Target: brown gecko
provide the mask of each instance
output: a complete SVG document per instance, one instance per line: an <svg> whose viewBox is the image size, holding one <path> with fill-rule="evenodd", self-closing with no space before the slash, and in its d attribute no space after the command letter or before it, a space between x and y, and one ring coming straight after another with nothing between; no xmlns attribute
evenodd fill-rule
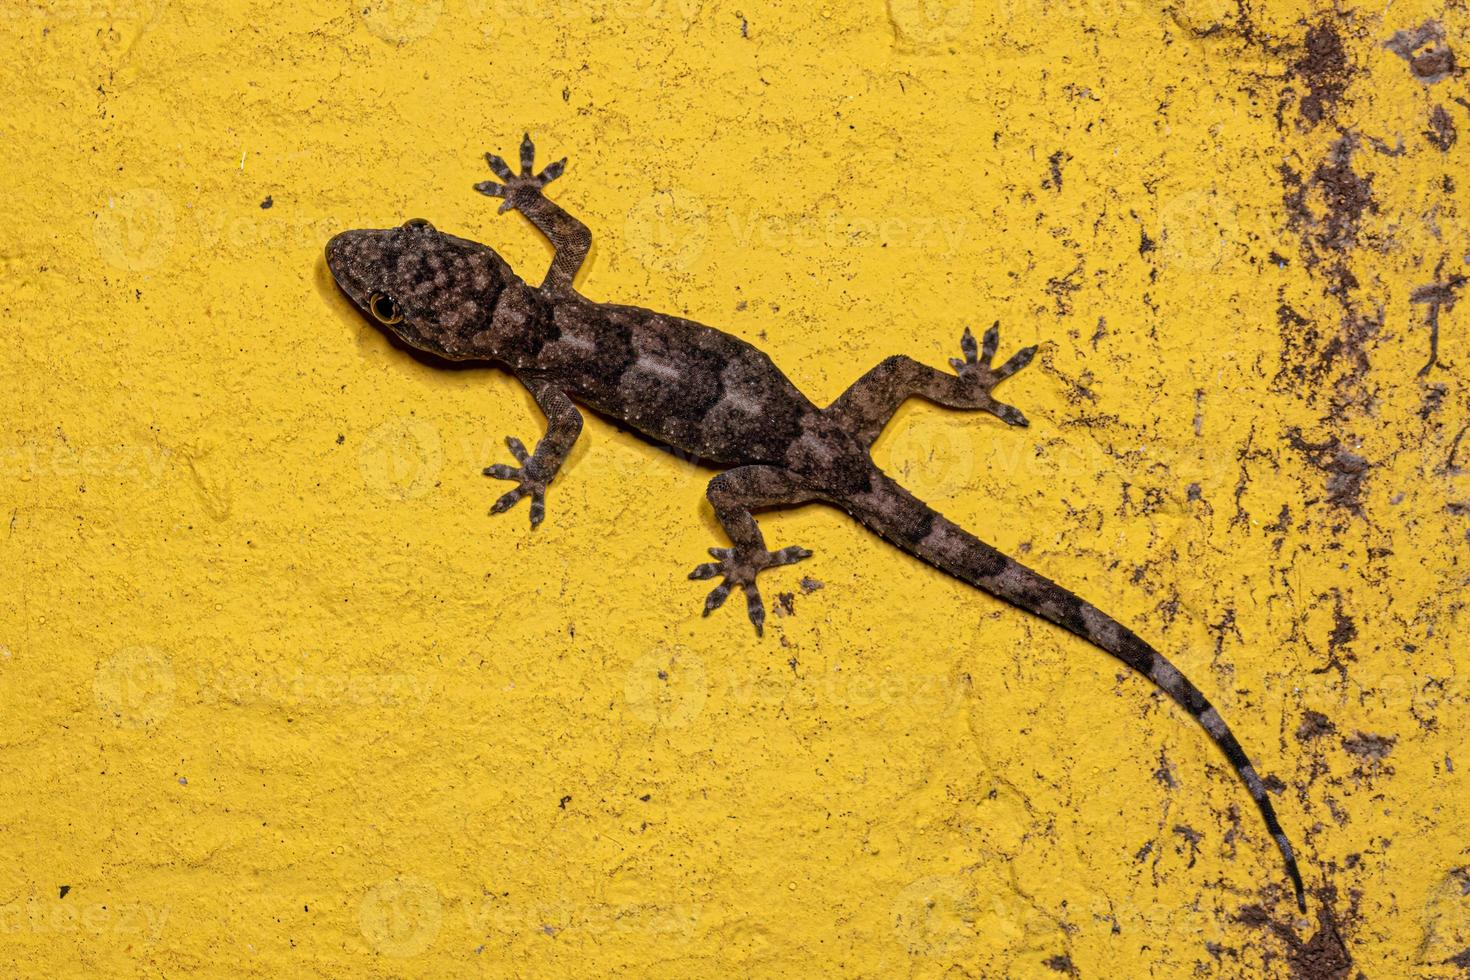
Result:
<svg viewBox="0 0 1470 980"><path fill-rule="evenodd" d="M815 406L760 350L734 336L688 320L635 307L591 302L573 288L592 241L587 227L545 196L542 189L564 171L565 159L535 174L530 136L521 143L519 174L493 153L485 158L501 182L482 182L475 189L522 213L554 246L554 257L540 287L525 283L490 247L438 231L421 218L391 229L347 231L326 246L326 261L337 285L367 317L413 348L453 361L488 362L506 367L529 389L550 425L532 453L513 437L506 441L519 466L489 465L484 475L517 483L490 508L496 514L529 497L532 528L544 520L546 488L564 462L583 425L576 401L631 427L663 445L725 469L708 483L707 496L733 547L709 549L715 561L695 567L691 579L723 578L704 602L706 616L721 605L735 586L744 591L749 618L760 634L766 613L755 581L760 572L806 559L812 552L795 546L769 551L752 510L821 500L835 505L903 550L990 594L1069 630L1146 676L1197 720L1234 765L1282 854L1300 908L1305 911L1302 878L1262 780L1231 731L1200 690L1138 636L1073 593L1013 560L937 513L886 475L871 459L868 449L902 402L918 396L947 407L988 412L1014 427L1029 424L1020 411L993 398L993 388L1029 363L1037 348L1027 347L994 368L999 326L991 326L978 345L967 328L949 374L898 354L879 363L825 409Z"/></svg>

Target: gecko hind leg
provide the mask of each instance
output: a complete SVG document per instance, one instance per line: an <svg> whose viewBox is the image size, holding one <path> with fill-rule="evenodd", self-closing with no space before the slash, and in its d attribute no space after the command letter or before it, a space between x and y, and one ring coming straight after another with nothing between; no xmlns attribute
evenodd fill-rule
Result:
<svg viewBox="0 0 1470 980"><path fill-rule="evenodd" d="M717 561L698 566L690 574L690 579L701 580L723 575L724 581L709 592L703 612L707 616L722 605L734 587L741 587L745 592L748 615L758 635L762 635L766 609L755 582L757 575L766 569L791 564L809 557L813 552L793 545L773 552L767 550L763 535L752 513L752 509L782 505L793 505L821 498L821 494L792 473L775 466L749 465L727 471L709 481L707 495L723 528L733 544L732 548L711 548L710 553Z"/></svg>
<svg viewBox="0 0 1470 980"><path fill-rule="evenodd" d="M960 342L964 358L950 358L955 374L939 371L901 354L886 359L849 387L824 413L865 446L870 446L902 403L912 397L921 397L948 408L987 411L1010 425L1024 427L1030 423L1018 409L994 399L991 393L994 387L1029 364L1037 351L1035 346L1024 348L998 367L991 367L999 342L998 322L987 331L979 348L967 327Z"/></svg>

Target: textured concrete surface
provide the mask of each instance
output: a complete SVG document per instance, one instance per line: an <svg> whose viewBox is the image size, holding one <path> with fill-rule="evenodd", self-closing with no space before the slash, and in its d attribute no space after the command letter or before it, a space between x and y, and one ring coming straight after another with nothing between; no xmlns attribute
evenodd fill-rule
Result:
<svg viewBox="0 0 1470 980"><path fill-rule="evenodd" d="M243 0L8 0L0 14L3 307L0 466L0 971L7 974L650 975L1457 977L1470 971L1465 585L1470 509L1466 315L1466 6L1179 1L1174 3L686 0L373 0L278 5ZM494 371L435 372L389 346L336 296L319 256L330 232L421 217L493 244L529 277L548 257L531 229L472 192L485 148L509 153L525 128L572 166L555 191L596 233L586 293L689 314L762 344L812 396L826 400L887 353L945 363L965 326L1002 321L1005 350L1040 342L1039 361L1003 388L1031 429L910 405L876 448L881 461L944 511L1138 627L1215 698L1270 781L1312 889L1311 913L1297 916L1269 839L1222 759L1183 714L1095 650L933 573L820 507L771 516L767 534L818 553L766 587L789 595L760 643L735 609L700 620L701 589L683 577L717 538L698 469L594 420L531 535L523 511L492 520L482 467L542 424L528 396Z"/></svg>

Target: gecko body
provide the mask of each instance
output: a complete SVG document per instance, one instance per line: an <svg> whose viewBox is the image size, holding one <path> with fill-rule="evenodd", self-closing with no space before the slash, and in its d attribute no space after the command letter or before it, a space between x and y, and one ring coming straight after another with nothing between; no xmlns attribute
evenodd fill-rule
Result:
<svg viewBox="0 0 1470 980"><path fill-rule="evenodd" d="M549 422L547 433L530 453L512 436L506 443L519 465L489 465L485 475L517 484L490 508L497 514L528 497L532 527L544 520L546 488L565 460L583 425L577 403L612 417L664 445L722 467L706 492L732 547L709 549L714 561L697 566L691 579L723 578L704 601L707 616L737 588L744 592L748 616L759 634L766 615L755 578L764 570L804 560L812 553L796 545L769 551L753 510L818 501L833 504L903 550L990 594L1063 627L1116 657L1154 683L1196 719L1234 765L1280 850L1300 908L1306 910L1302 882L1292 849L1260 778L1234 735L1200 690L1137 635L1075 594L1015 561L939 514L892 480L871 459L868 449L902 402L917 396L950 408L989 412L1012 426L1028 424L1022 412L993 398L992 389L1031 361L1033 346L992 367L999 337L993 325L978 345L967 328L949 374L900 355L882 361L827 407L819 407L798 390L764 353L739 338L689 320L636 307L591 302L572 287L592 242L587 228L544 195L544 186L563 172L564 159L535 175L530 137L522 142L519 173L491 153L485 158L500 180L475 187L525 215L555 247L550 269L539 287L524 282L490 247L440 232L421 218L390 229L348 231L334 237L325 248L328 268L339 287L366 316L409 345L448 360L499 363L525 384Z"/></svg>

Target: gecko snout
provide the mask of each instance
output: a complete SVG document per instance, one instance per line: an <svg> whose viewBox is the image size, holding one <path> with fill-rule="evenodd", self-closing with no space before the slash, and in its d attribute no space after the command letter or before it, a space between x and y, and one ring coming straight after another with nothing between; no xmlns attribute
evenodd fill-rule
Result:
<svg viewBox="0 0 1470 980"><path fill-rule="evenodd" d="M376 233L362 230L347 230L332 236L325 245L324 254L330 272L340 287L356 298L353 286L360 286L367 269L380 265L381 254L379 250L374 248Z"/></svg>
<svg viewBox="0 0 1470 980"><path fill-rule="evenodd" d="M368 287L365 276L365 258L363 246L363 231L345 231L331 237L324 247L324 255L329 272L339 289L360 306L365 306L368 296Z"/></svg>
<svg viewBox="0 0 1470 980"><path fill-rule="evenodd" d="M331 237L326 244L324 249L325 259L330 267L341 250L341 245L351 232L342 232Z"/></svg>

